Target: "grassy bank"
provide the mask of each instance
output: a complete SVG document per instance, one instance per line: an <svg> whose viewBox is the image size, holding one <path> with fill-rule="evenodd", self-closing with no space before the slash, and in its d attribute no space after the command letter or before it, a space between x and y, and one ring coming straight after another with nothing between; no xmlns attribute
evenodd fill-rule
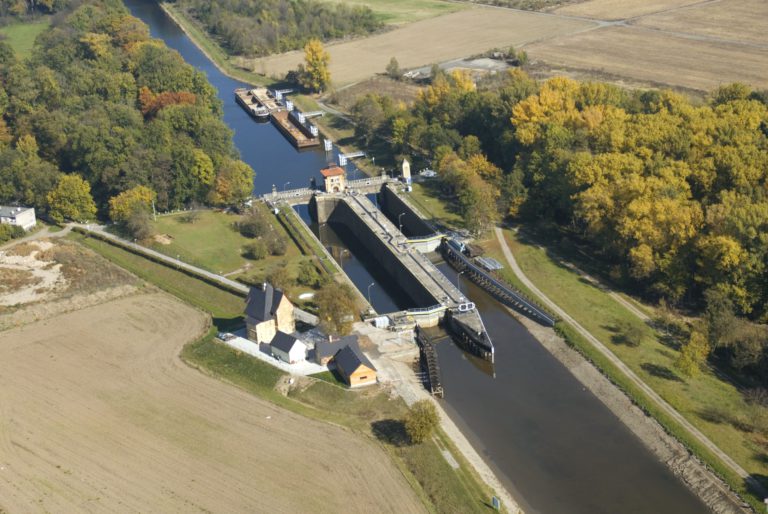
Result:
<svg viewBox="0 0 768 514"><path fill-rule="evenodd" d="M201 50L217 67L223 73L231 78L255 85L270 85L276 81L254 72L235 66L226 52L216 41L212 39L202 27L173 4L161 1L160 6L182 29Z"/></svg>
<svg viewBox="0 0 768 514"><path fill-rule="evenodd" d="M242 323L242 316L244 305L244 298L197 279L187 274L150 260L101 240L73 232L67 235L68 239L74 240L98 253L119 266L133 273L148 282L164 290L188 303L212 314L215 324L221 329L227 329Z"/></svg>
<svg viewBox="0 0 768 514"><path fill-rule="evenodd" d="M24 59L30 55L37 36L48 28L50 24L50 17L42 17L26 23L16 23L0 28L0 35L5 36L5 40L11 47L19 58Z"/></svg>
<svg viewBox="0 0 768 514"><path fill-rule="evenodd" d="M395 25L410 23L461 10L467 9L469 5L456 2L449 2L441 0L344 0L345 4L365 6L370 8L383 23Z"/></svg>
<svg viewBox="0 0 768 514"><path fill-rule="evenodd" d="M761 407L747 404L739 389L714 368L707 367L696 377L687 377L677 372L674 364L679 354L679 343L667 335L655 330L570 266L560 261L555 254L525 238L507 230L505 236L523 272L549 297L605 345L674 408L755 478L768 476L764 428L760 425ZM569 342L591 360L671 433L720 474L732 488L750 500L753 506L762 508L762 499L749 493L741 479L683 428L657 408L654 403L635 387L596 350L567 325L559 328Z"/></svg>

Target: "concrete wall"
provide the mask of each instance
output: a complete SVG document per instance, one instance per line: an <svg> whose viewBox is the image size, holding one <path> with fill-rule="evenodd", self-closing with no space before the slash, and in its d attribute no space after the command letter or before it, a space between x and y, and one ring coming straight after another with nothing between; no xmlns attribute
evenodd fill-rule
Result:
<svg viewBox="0 0 768 514"><path fill-rule="evenodd" d="M415 238L428 236L434 234L435 230L424 220L406 203L397 194L390 186L386 185L381 190L379 194L379 202L380 208L396 226L399 226L398 221L398 217L402 212L406 215L400 216L404 232Z"/></svg>
<svg viewBox="0 0 768 514"><path fill-rule="evenodd" d="M311 215L320 222L338 223L346 226L369 251L377 261L378 265L392 277L409 297L420 307L427 307L440 303L420 282L414 275L395 255L389 244L372 231L342 199L331 197L316 196L310 204Z"/></svg>

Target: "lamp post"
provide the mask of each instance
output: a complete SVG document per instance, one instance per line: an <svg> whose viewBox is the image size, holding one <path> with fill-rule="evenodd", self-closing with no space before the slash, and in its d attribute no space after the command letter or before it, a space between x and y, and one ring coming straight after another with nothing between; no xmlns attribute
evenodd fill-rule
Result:
<svg viewBox="0 0 768 514"><path fill-rule="evenodd" d="M289 181L284 184L283 191L285 192L287 188L287 184L288 186L291 182Z"/></svg>
<svg viewBox="0 0 768 514"><path fill-rule="evenodd" d="M367 293L369 305L373 306L372 305L371 300L371 295L370 297L371 291L371 287L375 285L375 282L372 282L367 288Z"/></svg>
<svg viewBox="0 0 768 514"><path fill-rule="evenodd" d="M402 234L402 226L401 217L407 213L403 212L402 213L398 215L398 219L399 229Z"/></svg>
<svg viewBox="0 0 768 514"><path fill-rule="evenodd" d="M459 291L459 293L461 293L460 282L460 277L463 272L467 270L462 270L457 273L457 288Z"/></svg>

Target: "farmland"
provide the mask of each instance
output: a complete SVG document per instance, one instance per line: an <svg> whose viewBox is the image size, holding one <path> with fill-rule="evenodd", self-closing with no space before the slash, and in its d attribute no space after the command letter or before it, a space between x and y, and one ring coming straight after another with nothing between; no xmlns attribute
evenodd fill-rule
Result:
<svg viewBox="0 0 768 514"><path fill-rule="evenodd" d="M0 483L3 510L22 511L34 505L42 511L112 510L129 511L278 511L282 512L343 511L351 500L360 509L381 512L421 512L418 499L390 460L371 443L340 428L301 417L185 366L177 357L184 344L206 332L208 316L159 292L128 297L60 316L52 323L45 321L0 333L0 372L7 380L0 394L3 411L0 427L4 471Z"/></svg>
<svg viewBox="0 0 768 514"><path fill-rule="evenodd" d="M26 58L31 52L35 39L38 35L49 27L51 21L47 18L43 18L38 20L25 23L15 23L4 27L0 27L0 36L4 36L7 42L13 49L19 58Z"/></svg>
<svg viewBox="0 0 768 514"><path fill-rule="evenodd" d="M724 0L717 2L696 2L689 0L656 0L649 2L628 2L617 0L594 0L559 8L555 14L582 16L611 22L593 31L543 40L525 47L532 59L551 69L551 73L573 73L579 77L605 79L636 86L672 86L705 92L729 82L743 82L757 88L768 87L768 40L764 28L768 22L768 12L760 0Z"/></svg>
<svg viewBox="0 0 768 514"><path fill-rule="evenodd" d="M448 2L441 0L344 0L343 3L350 5L359 5L369 7L383 23L394 25L405 24L465 9L466 6L458 2Z"/></svg>
<svg viewBox="0 0 768 514"><path fill-rule="evenodd" d="M326 46L331 56L330 72L336 86L353 83L383 72L391 57L396 57L402 68L410 68L481 53L491 48L524 44L544 38L574 33L595 26L594 22L570 19L536 13L484 7L474 7L466 10L409 24L391 31L366 38L331 44ZM268 75L283 76L303 60L303 52L296 51L254 60L237 59L241 65L263 72ZM440 41L442 44L424 44L431 41Z"/></svg>

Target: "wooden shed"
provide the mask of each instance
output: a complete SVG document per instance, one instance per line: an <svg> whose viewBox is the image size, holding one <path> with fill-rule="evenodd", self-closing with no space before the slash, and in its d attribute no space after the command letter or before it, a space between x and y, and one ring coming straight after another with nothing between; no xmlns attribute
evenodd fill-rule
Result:
<svg viewBox="0 0 768 514"><path fill-rule="evenodd" d="M347 345L334 356L334 361L338 372L351 388L373 384L377 383L377 373L374 366L356 345Z"/></svg>

